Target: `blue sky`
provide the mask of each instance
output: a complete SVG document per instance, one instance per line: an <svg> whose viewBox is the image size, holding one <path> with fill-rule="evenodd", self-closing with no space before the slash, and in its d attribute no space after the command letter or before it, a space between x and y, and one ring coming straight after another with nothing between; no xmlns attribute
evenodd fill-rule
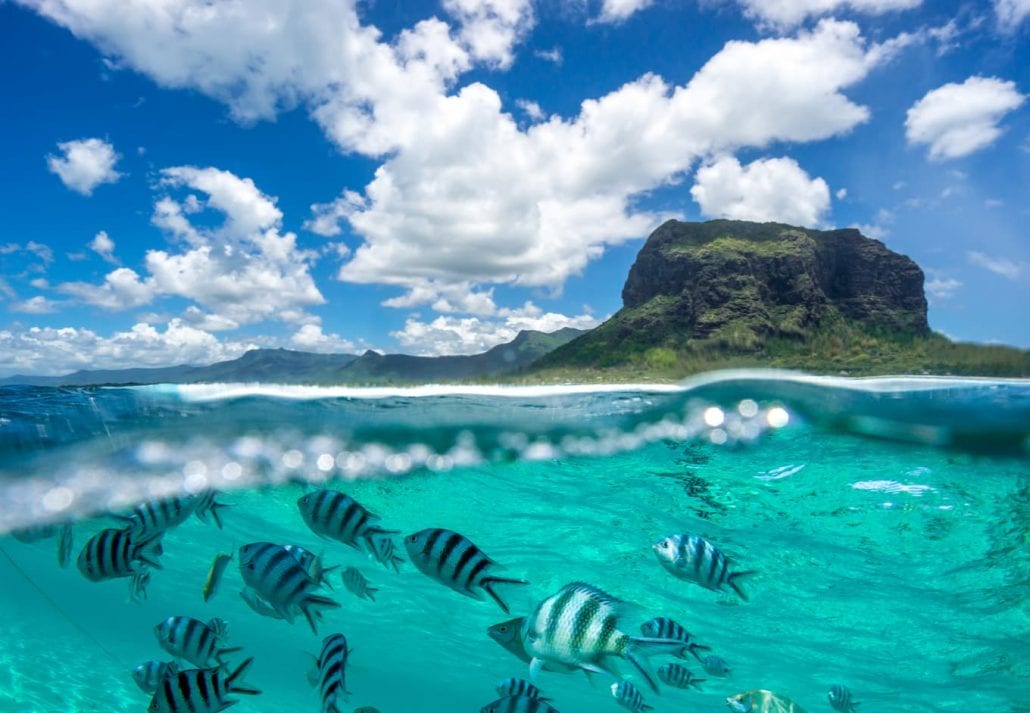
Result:
<svg viewBox="0 0 1030 713"><path fill-rule="evenodd" d="M258 0L241 3L194 0L28 0L0 3L0 78L4 92L0 256L0 373L60 373L80 368L211 362L263 345L322 351L382 350L424 354L474 353L511 338L522 328L590 327L619 308L623 280L646 235L666 217L774 220L817 227L856 226L917 261L926 272L931 327L957 339L1029 346L1030 223L1030 0L971 3L910 0L446 0L442 2Z"/></svg>

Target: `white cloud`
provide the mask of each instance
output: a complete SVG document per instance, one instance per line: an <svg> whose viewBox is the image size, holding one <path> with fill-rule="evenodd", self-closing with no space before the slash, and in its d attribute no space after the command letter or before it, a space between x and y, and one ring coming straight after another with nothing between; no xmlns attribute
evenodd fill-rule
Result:
<svg viewBox="0 0 1030 713"><path fill-rule="evenodd" d="M58 291L71 296L83 302L109 310L124 310L147 304L156 296L156 289L152 282L141 280L139 274L132 269L120 267L106 275L103 283L99 285L83 282L75 282L63 283L57 286Z"/></svg>
<svg viewBox="0 0 1030 713"><path fill-rule="evenodd" d="M20 270L22 276L28 273L44 273L53 261L53 251L48 245L31 240L24 244L12 242L0 245L0 255L12 256L5 259L4 264L5 272L11 275Z"/></svg>
<svg viewBox="0 0 1030 713"><path fill-rule="evenodd" d="M555 47L548 50L538 49L533 52L534 56L541 59L560 66L563 62L563 54L560 47Z"/></svg>
<svg viewBox="0 0 1030 713"><path fill-rule="evenodd" d="M1025 264L1014 261L1004 257L995 257L976 251L967 252L967 259L973 264L1011 280L1017 280L1023 272Z"/></svg>
<svg viewBox="0 0 1030 713"><path fill-rule="evenodd" d="M119 263L117 259L114 255L115 244L105 231L99 231L88 245L88 247L106 261L115 264Z"/></svg>
<svg viewBox="0 0 1030 713"><path fill-rule="evenodd" d="M551 312L545 313L534 304L527 302L522 308L500 310L501 319L440 316L430 322L424 322L413 316L406 320L404 329L390 333L405 349L415 354L431 356L457 354L473 354L483 352L494 346L511 341L521 330L534 330L550 332L567 327L590 329L602 321L587 313L576 316L569 316Z"/></svg>
<svg viewBox="0 0 1030 713"><path fill-rule="evenodd" d="M0 277L0 295L2 295L9 299L15 299L17 296L16 292L4 278Z"/></svg>
<svg viewBox="0 0 1030 713"><path fill-rule="evenodd" d="M1006 32L1014 32L1030 14L1030 0L994 0L994 8L998 24L1001 29Z"/></svg>
<svg viewBox="0 0 1030 713"><path fill-rule="evenodd" d="M948 299L964 284L962 282L954 278L941 275L936 275L925 283L925 288L927 293L930 297L943 300Z"/></svg>
<svg viewBox="0 0 1030 713"><path fill-rule="evenodd" d="M105 183L113 183L122 176L114 168L119 156L112 145L98 138L85 139L59 143L58 147L64 156L47 155L47 163L50 171L56 174L67 187L88 197L98 185Z"/></svg>
<svg viewBox="0 0 1030 713"><path fill-rule="evenodd" d="M324 334L321 326L317 324L305 324L295 333L291 337L290 342L293 347L303 351L326 353L355 353L358 349L354 342L342 338L336 333Z"/></svg>
<svg viewBox="0 0 1030 713"><path fill-rule="evenodd" d="M597 19L598 22L616 24L624 21L637 12L650 6L654 0L603 0L600 16Z"/></svg>
<svg viewBox="0 0 1030 713"><path fill-rule="evenodd" d="M339 197L329 203L311 205L312 217L303 224L304 229L324 237L332 237L341 234L340 222L352 211L361 207L364 203L363 197L354 191L346 190Z"/></svg>
<svg viewBox="0 0 1030 713"><path fill-rule="evenodd" d="M534 25L534 17L530 0L443 0L443 8L457 19L461 26L460 38L468 47L472 57L503 69L509 67L514 60L513 47Z"/></svg>
<svg viewBox="0 0 1030 713"><path fill-rule="evenodd" d="M849 226L859 230L862 235L878 240L883 241L889 236L890 232L889 228L885 226L873 223L860 223Z"/></svg>
<svg viewBox="0 0 1030 713"><path fill-rule="evenodd" d="M209 333L193 328L173 319L162 331L148 323L138 323L128 330L103 337L88 329L31 327L26 329L0 330L0 373L62 374L79 369L124 368L128 366L166 366L183 363L204 364L237 357L255 345L242 342L221 342Z"/></svg>
<svg viewBox="0 0 1030 713"><path fill-rule="evenodd" d="M765 222L770 221L810 227L820 225L830 204L830 189L822 178L810 179L807 173L792 158L774 158L757 160L743 167L735 157L724 156L698 170L691 194L705 216Z"/></svg>
<svg viewBox="0 0 1030 713"><path fill-rule="evenodd" d="M839 188L835 193L835 195L838 200L842 200L846 198L848 192L846 188Z"/></svg>
<svg viewBox="0 0 1030 713"><path fill-rule="evenodd" d="M906 121L906 136L910 144L929 144L929 158L936 160L963 157L991 144L1003 133L998 124L1005 115L1023 104L1026 97L1019 93L1014 82L991 77L972 76L962 83L949 83L929 92L908 110Z"/></svg>
<svg viewBox="0 0 1030 713"><path fill-rule="evenodd" d="M537 102L523 99L516 100L516 104L532 121L539 121L545 118L546 114Z"/></svg>
<svg viewBox="0 0 1030 713"><path fill-rule="evenodd" d="M918 7L923 0L736 0L747 16L757 20L761 23L785 29L799 24L809 17L828 15L847 10L855 12L876 15Z"/></svg>
<svg viewBox="0 0 1030 713"><path fill-rule="evenodd" d="M48 314L56 312L61 304L51 300L43 296L36 296L29 299L19 302L11 304L9 308L12 312L16 312L32 314Z"/></svg>

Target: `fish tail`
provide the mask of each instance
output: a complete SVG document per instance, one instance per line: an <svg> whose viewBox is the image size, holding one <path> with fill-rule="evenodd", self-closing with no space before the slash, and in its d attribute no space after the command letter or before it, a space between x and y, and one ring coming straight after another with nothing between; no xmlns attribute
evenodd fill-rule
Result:
<svg viewBox="0 0 1030 713"><path fill-rule="evenodd" d="M228 692L239 694L253 695L257 695L262 692L257 689L237 685L236 681L243 676L253 661L253 657L247 659L234 671L227 676L226 683Z"/></svg>
<svg viewBox="0 0 1030 713"><path fill-rule="evenodd" d="M228 664L223 660L223 656L241 651L243 647L230 647L219 649L215 652L215 658L218 663L220 668L224 667Z"/></svg>
<svg viewBox="0 0 1030 713"><path fill-rule="evenodd" d="M225 503L220 503L216 501L212 501L209 511L218 529L223 529L223 524L219 512L220 509L226 508L231 506Z"/></svg>
<svg viewBox="0 0 1030 713"><path fill-rule="evenodd" d="M329 589L333 590L334 588L327 576L331 572L339 569L339 565L332 566L322 569L321 576L319 584L327 586Z"/></svg>
<svg viewBox="0 0 1030 713"><path fill-rule="evenodd" d="M136 546L134 554L135 559L155 569L163 569L163 567L156 558L163 554L163 549L161 545L162 532L156 532L142 538Z"/></svg>
<svg viewBox="0 0 1030 713"><path fill-rule="evenodd" d="M749 576L755 574L756 572L752 570L747 571L734 572L729 575L726 582L734 591L739 596L745 601L749 600L748 596L745 593L737 584L735 580L739 578Z"/></svg>
<svg viewBox="0 0 1030 713"><path fill-rule="evenodd" d="M395 572L399 573L400 569L399 565L405 561L403 558L397 555L395 555L390 558L389 565L392 566Z"/></svg>
<svg viewBox="0 0 1030 713"><path fill-rule="evenodd" d="M493 577L486 577L481 582L481 586L487 593L502 609L507 615L511 612L507 605L493 589L493 585L498 584L518 584L522 585L529 584L526 580L509 578Z"/></svg>
<svg viewBox="0 0 1030 713"><path fill-rule="evenodd" d="M317 625L315 621L315 617L318 611L312 607L316 606L330 608L340 608L341 604L329 598L313 595L308 595L299 605L313 632L317 635Z"/></svg>

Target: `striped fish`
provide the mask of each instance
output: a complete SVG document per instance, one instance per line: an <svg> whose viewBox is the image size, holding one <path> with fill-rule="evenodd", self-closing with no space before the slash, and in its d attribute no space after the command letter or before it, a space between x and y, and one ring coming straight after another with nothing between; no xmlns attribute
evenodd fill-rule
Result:
<svg viewBox="0 0 1030 713"><path fill-rule="evenodd" d="M218 502L216 499L218 492L214 490L207 490L199 492L195 497L196 501L193 511L197 518L207 524L207 515L211 516L218 529L223 529L223 524L218 511L229 506L228 504Z"/></svg>
<svg viewBox="0 0 1030 713"><path fill-rule="evenodd" d="M675 688L684 689L691 687L701 690L701 685L706 679L697 678L683 665L672 663L668 663L660 666L657 672L659 678L662 682Z"/></svg>
<svg viewBox="0 0 1030 713"><path fill-rule="evenodd" d="M501 646L527 664L531 662L532 658L526 651L525 644L522 637L522 628L526 617L518 617L513 619L490 626L487 631L488 635ZM572 673L580 669L575 666L570 666L556 662L548 662L544 664L544 670L562 673ZM584 671L588 678L592 675L590 671Z"/></svg>
<svg viewBox="0 0 1030 713"><path fill-rule="evenodd" d="M377 533L372 533L366 539L369 546L370 552L377 561L387 567L392 567L395 572L399 572L399 565L405 561L396 552L396 545L392 537L387 534Z"/></svg>
<svg viewBox="0 0 1030 713"><path fill-rule="evenodd" d="M751 571L730 572L728 558L708 540L696 535L675 534L658 541L653 547L654 552L665 569L678 578L694 582L707 589L715 591L722 591L723 585L728 586L745 601L749 599L734 580L755 573Z"/></svg>
<svg viewBox="0 0 1030 713"><path fill-rule="evenodd" d="M688 651L700 660L698 650L709 651L710 647L692 642L692 636L682 625L667 617L655 617L641 626L641 631L644 637L674 640L684 643L683 651L678 655L685 658Z"/></svg>
<svg viewBox="0 0 1030 713"><path fill-rule="evenodd" d="M241 546L239 563L242 576L246 584L282 618L291 623L298 611L304 615L313 631L317 633L315 618L315 607L339 608L339 604L333 600L313 594L319 583L312 578L294 556L282 546L266 542L259 542Z"/></svg>
<svg viewBox="0 0 1030 713"><path fill-rule="evenodd" d="M58 535L57 552L58 563L61 568L66 568L71 560L71 555L73 548L73 538L72 525L69 523L64 523L60 528Z"/></svg>
<svg viewBox="0 0 1030 713"><path fill-rule="evenodd" d="M122 521L137 534L159 534L182 524L194 511L196 504L196 498L192 495L186 495L145 501L134 508L128 516L117 515L113 516Z"/></svg>
<svg viewBox="0 0 1030 713"><path fill-rule="evenodd" d="M233 554L219 553L214 558L202 591L204 601L209 601L215 594L225 570L232 559Z"/></svg>
<svg viewBox="0 0 1030 713"><path fill-rule="evenodd" d="M342 574L342 580L346 588L359 598L364 598L375 602L374 594L379 590L370 586L368 581L360 571L354 567L347 567Z"/></svg>
<svg viewBox="0 0 1030 713"><path fill-rule="evenodd" d="M341 705L348 700L350 695L346 688L345 676L347 661L350 651L344 634L337 633L327 636L323 641L322 649L317 661L319 694L322 704L322 713L343 713Z"/></svg>
<svg viewBox="0 0 1030 713"><path fill-rule="evenodd" d="M841 684L834 684L828 693L828 700L831 708L841 713L853 713L861 703L853 701L851 691L845 686Z"/></svg>
<svg viewBox="0 0 1030 713"><path fill-rule="evenodd" d="M313 580L320 586L324 586L333 589L333 588L327 576L329 572L336 570L339 566L325 567L321 555L316 555L303 547L287 544L282 547L293 555Z"/></svg>
<svg viewBox="0 0 1030 713"><path fill-rule="evenodd" d="M320 489L307 494L298 499L297 503L302 517L313 532L322 537L336 540L356 549L364 549L375 555L372 537L394 534L397 532L382 529L376 523L379 519L354 499L341 492L324 489Z"/></svg>
<svg viewBox="0 0 1030 713"><path fill-rule="evenodd" d="M548 703L546 699L521 696L504 696L482 707L479 713L560 713Z"/></svg>
<svg viewBox="0 0 1030 713"><path fill-rule="evenodd" d="M225 623L220 619L213 619L208 623L186 616L173 616L163 621L154 627L156 637L159 644L164 650L176 658L183 659L199 668L207 668L213 666L224 667L223 655L242 650L238 647L230 648L218 648L221 639L225 637L226 629Z"/></svg>
<svg viewBox="0 0 1030 713"><path fill-rule="evenodd" d="M661 639L632 637L618 629L618 619L626 604L590 584L574 582L564 586L556 593L540 602L523 623L522 636L527 653L533 657L530 666L531 678L535 678L545 663L559 663L597 673L604 672L619 676L609 663L612 657L625 658L636 668L657 693L657 685L645 667L641 657L660 653L672 655L682 649L682 642Z"/></svg>
<svg viewBox="0 0 1030 713"><path fill-rule="evenodd" d="M405 546L412 561L419 570L431 578L458 592L475 599L482 599L481 590L486 592L502 609L505 613L509 613L508 605L493 591L493 586L500 583L511 584L528 584L526 580L495 577L487 574L488 568L495 563L467 538L456 532L438 528L429 528L405 537Z"/></svg>
<svg viewBox="0 0 1030 713"><path fill-rule="evenodd" d="M168 676L161 682L152 699L148 708L148 713L218 713L238 702L227 698L229 694L259 695L260 691L240 684L241 679L252 662L253 658L248 658L233 672L225 676L220 668L198 669L190 669Z"/></svg>
<svg viewBox="0 0 1030 713"><path fill-rule="evenodd" d="M539 699L546 701L551 699L542 697L540 689L528 681L520 678L513 677L500 681L496 688L498 695L502 697L523 696L530 698Z"/></svg>
<svg viewBox="0 0 1030 713"><path fill-rule="evenodd" d="M132 672L133 679L141 690L145 693L154 693L163 680L170 675L178 673L178 666L174 661L166 662L150 660L134 668Z"/></svg>
<svg viewBox="0 0 1030 713"><path fill-rule="evenodd" d="M160 532L141 535L133 532L130 528L120 529L109 528L99 532L88 541L80 553L77 562L78 569L89 581L99 581L107 579L132 576L142 571L144 565L159 569L163 568L155 558L161 554L160 541Z"/></svg>
<svg viewBox="0 0 1030 713"><path fill-rule="evenodd" d="M633 684L624 680L611 685L611 691L614 698L619 704L635 713L642 713L645 711L652 710L654 707L644 703L642 694Z"/></svg>
<svg viewBox="0 0 1030 713"><path fill-rule="evenodd" d="M730 676L732 672L728 663L721 657L714 655L709 655L704 657L701 661L702 666L707 674L718 677L725 677Z"/></svg>

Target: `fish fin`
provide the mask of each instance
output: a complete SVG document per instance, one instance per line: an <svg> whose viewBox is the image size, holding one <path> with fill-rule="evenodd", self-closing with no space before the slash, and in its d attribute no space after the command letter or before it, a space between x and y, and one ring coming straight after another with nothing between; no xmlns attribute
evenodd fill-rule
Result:
<svg viewBox="0 0 1030 713"><path fill-rule="evenodd" d="M683 643L675 640L644 637L630 637L629 642L629 648L635 653L647 657L655 655L676 655L684 649Z"/></svg>
<svg viewBox="0 0 1030 713"><path fill-rule="evenodd" d="M694 678L690 680L690 685L693 686L699 690L702 690L700 684L706 681L706 679Z"/></svg>
<svg viewBox="0 0 1030 713"><path fill-rule="evenodd" d="M486 577L481 582L481 587L502 609L507 615L511 612L507 605L493 589L493 585L498 584L530 584L525 580L508 578L492 577Z"/></svg>
<svg viewBox="0 0 1030 713"><path fill-rule="evenodd" d="M333 600L322 596L308 595L299 605L313 632L317 635L317 627L315 619L317 616L320 620L320 612L311 608L314 606L319 606L331 608L340 608L340 604Z"/></svg>
<svg viewBox="0 0 1030 713"><path fill-rule="evenodd" d="M334 590L334 588L327 576L331 572L339 569L340 565L335 565L321 570L320 584L328 587L329 589Z"/></svg>
<svg viewBox="0 0 1030 713"><path fill-rule="evenodd" d="M227 666L227 662L222 659L223 656L241 651L243 647L229 647L227 648L218 649L215 653L215 658L219 665L219 668L223 668Z"/></svg>
<svg viewBox="0 0 1030 713"><path fill-rule="evenodd" d="M253 662L253 657L247 659L238 667L226 677L225 681L228 692L233 693L251 695L258 695L262 691L255 689L238 685L236 680L242 678L246 671Z"/></svg>
<svg viewBox="0 0 1030 713"><path fill-rule="evenodd" d="M155 559L163 554L163 549L161 545L161 539L164 533L162 532L157 532L143 536L135 546L133 552L133 559L159 570L164 567Z"/></svg>
<svg viewBox="0 0 1030 713"><path fill-rule="evenodd" d="M374 594L380 590L378 588L374 588L368 587L370 588L366 588L366 592L367 598L371 601L375 602L375 598Z"/></svg>
<svg viewBox="0 0 1030 713"><path fill-rule="evenodd" d="M737 584L735 580L739 578L749 576L755 574L757 571L750 570L748 571L733 572L727 577L726 584L732 588L735 593L745 601L749 600L748 596L745 593Z"/></svg>
<svg viewBox="0 0 1030 713"><path fill-rule="evenodd" d="M306 655L311 659L311 664L306 673L306 680L310 687L314 688L318 686L319 682L319 674L318 657L310 653Z"/></svg>
<svg viewBox="0 0 1030 713"><path fill-rule="evenodd" d="M531 661L529 667L529 677L531 681L535 682L539 677L540 672L544 669L544 662L542 659L534 657Z"/></svg>
<svg viewBox="0 0 1030 713"><path fill-rule="evenodd" d="M711 647L693 643L690 643L686 648L699 662L703 660L698 653L697 654L698 650L705 651L711 651ZM681 658L686 658L685 653L680 655Z"/></svg>
<svg viewBox="0 0 1030 713"><path fill-rule="evenodd" d="M650 673L648 672L643 663L638 657L632 647L626 651L625 657L637 670L647 682L650 687L656 694L660 694L658 687Z"/></svg>

